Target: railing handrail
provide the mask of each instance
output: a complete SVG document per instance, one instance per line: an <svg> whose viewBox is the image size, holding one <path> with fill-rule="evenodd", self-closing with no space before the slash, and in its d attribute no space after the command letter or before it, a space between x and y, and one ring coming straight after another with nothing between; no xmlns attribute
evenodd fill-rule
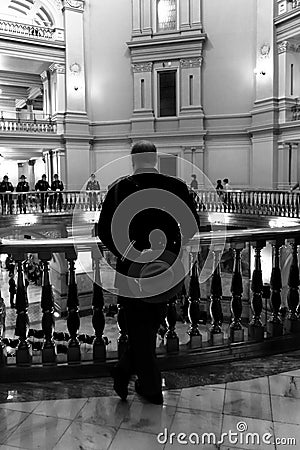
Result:
<svg viewBox="0 0 300 450"><path fill-rule="evenodd" d="M68 194L74 194L87 193L85 194L94 193L106 193L107 191L106 189L94 190L70 190L54 191L50 190L44 191L33 190L25 192L18 192L15 190L16 186L15 188L14 186L14 191L10 191L0 192L0 195L14 194L17 195L25 195L42 194L40 193L49 194L57 194L61 193Z"/></svg>
<svg viewBox="0 0 300 450"><path fill-rule="evenodd" d="M201 245L217 245L225 241L226 243L268 241L292 239L300 238L300 226L296 225L291 227L260 228L241 230L222 230L211 232L204 232L198 233L188 242L187 247L195 244L201 242ZM104 251L105 247L98 237L76 237L49 239L19 240L1 239L0 244L0 254L21 253L39 253L46 252L57 253L70 251L76 249L79 251L85 251L98 248Z"/></svg>

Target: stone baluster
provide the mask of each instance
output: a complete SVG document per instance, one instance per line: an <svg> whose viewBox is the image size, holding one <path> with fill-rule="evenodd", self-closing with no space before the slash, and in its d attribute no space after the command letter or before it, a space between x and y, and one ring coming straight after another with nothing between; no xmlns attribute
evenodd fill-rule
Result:
<svg viewBox="0 0 300 450"><path fill-rule="evenodd" d="M267 324L267 334L272 337L281 336L283 333L283 325L280 316L281 296L282 282L280 264L280 247L285 243L282 241L271 241L273 254L273 264L270 282L271 292L270 302L271 304L272 315Z"/></svg>
<svg viewBox="0 0 300 450"><path fill-rule="evenodd" d="M128 344L128 339L126 321L125 312L124 307L122 303L122 299L119 298L118 308L117 321L119 332L120 334L117 341L118 345L118 359L119 357L119 360L123 353L126 349Z"/></svg>
<svg viewBox="0 0 300 450"><path fill-rule="evenodd" d="M192 266L192 269L189 286L189 300L188 315L190 322L190 327L188 331L190 338L189 344L190 348L196 348L202 346L202 337L198 327L200 320L200 300L201 296L200 291L199 277L198 268L198 263L196 259Z"/></svg>
<svg viewBox="0 0 300 450"><path fill-rule="evenodd" d="M104 307L104 299L102 286L101 282L100 263L101 257L98 249L92 252L92 256L94 268L93 296L92 299L93 314L92 321L93 327L95 331L95 338L93 344L93 361L105 361L106 357L106 348L105 343L103 337L103 333L105 325L105 318L103 309Z"/></svg>
<svg viewBox="0 0 300 450"><path fill-rule="evenodd" d="M78 333L80 326L79 307L79 303L77 286L75 272L75 264L76 256L75 252L66 252L66 258L69 264L69 281L68 285L67 306L68 311L67 324L68 330L70 335L70 339L68 343L67 359L69 363L79 362L81 359L80 343L78 339Z"/></svg>
<svg viewBox="0 0 300 450"><path fill-rule="evenodd" d="M3 306L0 303L0 366L2 366L6 364L6 355L7 357L6 351L6 347L3 342L2 338L3 338L4 329L5 313ZM0 291L0 293L0 299L2 296Z"/></svg>
<svg viewBox="0 0 300 450"><path fill-rule="evenodd" d="M17 274L18 276L17 281L16 304L17 319L16 320L16 329L15 333L19 338L19 343L16 350L16 363L20 365L30 365L32 361L32 349L30 344L27 338L29 326L28 305L28 301L27 294L24 282L23 262L25 259L25 255L12 255L14 260L17 262Z"/></svg>
<svg viewBox="0 0 300 450"><path fill-rule="evenodd" d="M176 303L177 299L178 298L174 297L168 301L167 313L166 320L168 327L166 334L166 346L167 352L175 352L179 351L179 340L178 336L176 332L176 322L177 318Z"/></svg>
<svg viewBox="0 0 300 450"><path fill-rule="evenodd" d="M292 262L290 268L289 276L288 281L288 290L287 301L289 309L289 313L286 322L286 329L287 333L292 333L300 331L300 324L299 319L297 316L297 310L299 302L299 285L300 283L299 278L298 255L298 241L294 239L287 242L291 245L292 251Z"/></svg>
<svg viewBox="0 0 300 450"><path fill-rule="evenodd" d="M231 292L232 294L231 303L232 321L230 325L230 342L237 342L244 341L244 330L241 323L242 309L242 301L243 285L242 280L241 257L241 252L246 245L243 243L237 244L233 242L232 246L234 254L234 262L232 279L231 286Z"/></svg>
<svg viewBox="0 0 300 450"><path fill-rule="evenodd" d="M41 306L43 315L42 318L42 327L44 334L44 341L42 349L42 362L45 364L54 364L56 361L56 347L53 339L54 325L55 327L54 318L54 301L52 287L50 283L49 272L49 261L51 258L51 253L47 254L39 254L39 258L41 259L43 266L43 280L42 285Z"/></svg>
<svg viewBox="0 0 300 450"><path fill-rule="evenodd" d="M252 243L254 247L255 255L255 259L254 268L252 276L251 287L252 295L251 308L252 306L253 317L249 325L249 339L254 340L262 340L264 337L264 328L261 321L261 315L263 306L262 301L262 294L263 286L261 264L261 249L265 246L265 242L260 241Z"/></svg>
<svg viewBox="0 0 300 450"><path fill-rule="evenodd" d="M214 272L212 276L211 287L211 293L210 314L212 319L210 331L210 341L212 345L222 345L224 341L224 334L221 327L223 320L223 316L221 303L222 295L222 287L220 269L220 262L221 254L219 249L215 248L213 252L214 260L213 262Z"/></svg>

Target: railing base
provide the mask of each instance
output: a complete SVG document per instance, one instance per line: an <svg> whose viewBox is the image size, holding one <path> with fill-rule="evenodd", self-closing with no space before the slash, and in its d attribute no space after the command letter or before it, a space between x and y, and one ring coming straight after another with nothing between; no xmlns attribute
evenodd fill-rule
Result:
<svg viewBox="0 0 300 450"><path fill-rule="evenodd" d="M44 348L42 351L42 360L44 364L56 364L56 362L57 356L55 347L51 347L53 348Z"/></svg>
<svg viewBox="0 0 300 450"><path fill-rule="evenodd" d="M230 339L232 343L243 342L244 340L244 329L236 330L231 328L230 331Z"/></svg>
<svg viewBox="0 0 300 450"><path fill-rule="evenodd" d="M258 326L250 324L248 328L248 336L249 340L262 341L264 338L264 331L265 331L263 326Z"/></svg>
<svg viewBox="0 0 300 450"><path fill-rule="evenodd" d="M267 332L269 336L274 337L278 337L283 335L283 323L269 322L267 324Z"/></svg>
<svg viewBox="0 0 300 450"><path fill-rule="evenodd" d="M299 333L300 331L300 322L298 319L294 319L286 318L285 323L285 331L287 334L294 333Z"/></svg>
<svg viewBox="0 0 300 450"><path fill-rule="evenodd" d="M166 348L168 353L177 352L179 351L179 339L176 335L176 337L171 337L166 339Z"/></svg>
<svg viewBox="0 0 300 450"><path fill-rule="evenodd" d="M224 332L218 333L211 332L210 335L210 341L211 345L216 346L225 344L224 343Z"/></svg>
<svg viewBox="0 0 300 450"><path fill-rule="evenodd" d="M201 348L202 346L202 336L200 335L194 335L190 336L190 339L188 343L189 348L192 349Z"/></svg>
<svg viewBox="0 0 300 450"><path fill-rule="evenodd" d="M80 362L81 358L81 355L80 346L71 346L73 347L68 347L67 354L68 363L76 363Z"/></svg>
<svg viewBox="0 0 300 450"><path fill-rule="evenodd" d="M26 347L28 348L21 348L16 350L16 364L19 365L23 365L30 366L32 363L32 352L31 347Z"/></svg>
<svg viewBox="0 0 300 450"><path fill-rule="evenodd" d="M93 360L99 362L104 362L106 359L106 348L104 342L103 344L99 343L97 343L93 345Z"/></svg>

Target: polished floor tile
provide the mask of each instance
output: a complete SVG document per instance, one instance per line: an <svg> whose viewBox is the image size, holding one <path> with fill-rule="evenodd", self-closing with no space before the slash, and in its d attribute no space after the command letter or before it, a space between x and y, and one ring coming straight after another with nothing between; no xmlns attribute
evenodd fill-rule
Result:
<svg viewBox="0 0 300 450"><path fill-rule="evenodd" d="M296 424L300 425L300 399L291 398L275 395L271 395L271 402L273 418L274 422L280 422L288 424Z"/></svg>
<svg viewBox="0 0 300 450"><path fill-rule="evenodd" d="M256 393L269 394L269 389L268 378L266 377L259 377L261 378L256 378L249 380L230 382L226 384L227 389L243 391Z"/></svg>
<svg viewBox="0 0 300 450"><path fill-rule="evenodd" d="M14 411L9 409L0 409L0 444L3 444L9 437L29 415L28 413L18 411Z"/></svg>
<svg viewBox="0 0 300 450"><path fill-rule="evenodd" d="M46 416L55 417L66 419L73 420L85 404L86 404L87 400L85 399L68 399L64 400L53 400L41 401L37 407L35 408L34 413Z"/></svg>
<svg viewBox="0 0 300 450"><path fill-rule="evenodd" d="M174 417L175 411L175 407L171 406L163 405L155 405L147 403L144 403L133 401L128 412L121 423L120 428L132 429L138 431L142 430L146 432L157 434L164 428L170 428L172 422Z"/></svg>
<svg viewBox="0 0 300 450"><path fill-rule="evenodd" d="M87 423L74 421L69 426L59 441L55 446L53 450L107 450L113 439L116 433L115 428L103 427Z"/></svg>
<svg viewBox="0 0 300 450"><path fill-rule="evenodd" d="M30 414L17 428L10 436L5 443L12 446L19 447L23 449L33 450L37 449L48 450L52 450L58 441L71 423L70 421L63 419L32 414Z"/></svg>
<svg viewBox="0 0 300 450"><path fill-rule="evenodd" d="M224 396L224 389L212 388L211 389L204 387L195 387L193 388L187 388L182 390L177 406L179 408L184 408L200 410L214 412L222 412L223 408Z"/></svg>
<svg viewBox="0 0 300 450"><path fill-rule="evenodd" d="M274 432L276 440L276 446L277 450L280 449L298 449L300 446L300 429L299 425L274 422Z"/></svg>
<svg viewBox="0 0 300 450"><path fill-rule="evenodd" d="M110 426L116 428L118 428L126 416L127 418L130 410L131 403L130 401L124 402L120 401L119 397L101 397L99 398L90 398L78 414L75 419L77 421L87 422L92 424L104 426Z"/></svg>
<svg viewBox="0 0 300 450"><path fill-rule="evenodd" d="M222 428L223 440L222 444L225 449L229 447L253 450L275 450L275 445L273 444L274 438L274 426L271 420L263 420L247 417L236 417L224 414L224 416ZM264 443L264 439L268 441L268 443ZM264 434L268 432L268 436Z"/></svg>
<svg viewBox="0 0 300 450"><path fill-rule="evenodd" d="M134 430L119 429L109 449L110 450L162 450L162 446L157 442L157 435L148 433L133 431Z"/></svg>
<svg viewBox="0 0 300 450"><path fill-rule="evenodd" d="M270 389L271 395L278 395L286 397L300 398L300 377L296 377L293 375L287 376L289 375L274 375L269 377L270 383Z"/></svg>
<svg viewBox="0 0 300 450"><path fill-rule="evenodd" d="M183 448L190 449L194 448L209 449L216 448L216 445L220 438L222 419L222 413L217 413L197 410L187 411L180 410L182 411L176 411L172 425L170 429L161 430L160 441L161 443L165 443L165 450L178 450ZM184 432L184 436L179 434ZM183 440L187 443L182 443Z"/></svg>
<svg viewBox="0 0 300 450"><path fill-rule="evenodd" d="M228 414L236 416L249 417L266 420L271 420L271 412L270 397L265 394L260 394L249 392L245 392L227 389L225 396L224 410L224 414Z"/></svg>

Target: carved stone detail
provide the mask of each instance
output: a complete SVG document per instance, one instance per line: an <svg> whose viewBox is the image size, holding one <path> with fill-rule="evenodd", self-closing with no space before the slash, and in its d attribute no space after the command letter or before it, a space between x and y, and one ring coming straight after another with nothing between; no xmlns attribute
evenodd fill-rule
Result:
<svg viewBox="0 0 300 450"><path fill-rule="evenodd" d="M201 57L185 59L181 59L180 62L181 69L182 68L190 68L201 67L203 58L202 59L202 55Z"/></svg>
<svg viewBox="0 0 300 450"><path fill-rule="evenodd" d="M43 71L40 75L41 79L43 82L47 80L47 71Z"/></svg>
<svg viewBox="0 0 300 450"><path fill-rule="evenodd" d="M49 68L50 71L53 72L62 73L64 74L66 70L65 66L64 64L56 63L52 63Z"/></svg>
<svg viewBox="0 0 300 450"><path fill-rule="evenodd" d="M133 72L137 73L142 72L151 72L153 67L153 63L151 62L147 62L149 63L144 63L132 64L132 66Z"/></svg>
<svg viewBox="0 0 300 450"><path fill-rule="evenodd" d="M62 7L62 3L61 0L54 0L54 2L56 6L60 11Z"/></svg>
<svg viewBox="0 0 300 450"><path fill-rule="evenodd" d="M83 10L84 8L84 1L82 0L64 0L64 5L67 6L71 6L73 8L79 9Z"/></svg>
<svg viewBox="0 0 300 450"><path fill-rule="evenodd" d="M289 51L294 52L298 52L300 48L300 46L296 44L292 43L287 40L283 41L278 43L278 52L279 54L282 53Z"/></svg>

